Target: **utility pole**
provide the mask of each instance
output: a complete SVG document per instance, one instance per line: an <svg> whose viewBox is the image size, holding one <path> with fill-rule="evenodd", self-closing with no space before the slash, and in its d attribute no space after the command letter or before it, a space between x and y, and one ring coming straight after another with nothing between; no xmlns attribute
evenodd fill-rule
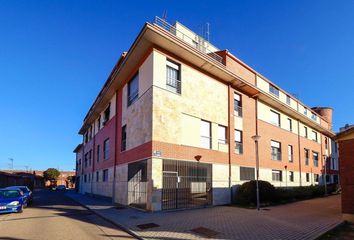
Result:
<svg viewBox="0 0 354 240"><path fill-rule="evenodd" d="M14 170L14 159L12 158L8 158L11 163L11 164L10 167L11 165L11 170Z"/></svg>

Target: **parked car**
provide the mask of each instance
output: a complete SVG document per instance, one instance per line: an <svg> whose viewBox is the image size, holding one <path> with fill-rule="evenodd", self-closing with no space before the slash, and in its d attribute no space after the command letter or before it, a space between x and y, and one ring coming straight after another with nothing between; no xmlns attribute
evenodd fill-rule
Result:
<svg viewBox="0 0 354 240"><path fill-rule="evenodd" d="M56 190L62 191L60 190L66 190L66 186L64 185L58 185L56 188Z"/></svg>
<svg viewBox="0 0 354 240"><path fill-rule="evenodd" d="M13 186L5 188L7 189L11 189L16 188L21 190L26 198L26 203L27 205L31 204L33 200L33 196L32 196L33 194L31 190L26 186Z"/></svg>
<svg viewBox="0 0 354 240"><path fill-rule="evenodd" d="M22 212L24 207L24 195L22 191L18 189L0 189L0 213L14 213L12 212L18 213Z"/></svg>

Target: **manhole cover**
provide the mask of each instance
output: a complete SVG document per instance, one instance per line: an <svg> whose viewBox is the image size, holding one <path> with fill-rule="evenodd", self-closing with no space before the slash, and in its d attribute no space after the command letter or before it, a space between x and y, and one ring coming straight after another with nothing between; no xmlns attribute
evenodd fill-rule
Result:
<svg viewBox="0 0 354 240"><path fill-rule="evenodd" d="M219 232L215 231L214 230L203 227L197 227L199 228L195 228L190 231L192 232L203 237L207 237L208 238L213 237L219 234Z"/></svg>
<svg viewBox="0 0 354 240"><path fill-rule="evenodd" d="M155 223L147 223L145 224L135 225L142 230L152 228L159 227L159 225Z"/></svg>

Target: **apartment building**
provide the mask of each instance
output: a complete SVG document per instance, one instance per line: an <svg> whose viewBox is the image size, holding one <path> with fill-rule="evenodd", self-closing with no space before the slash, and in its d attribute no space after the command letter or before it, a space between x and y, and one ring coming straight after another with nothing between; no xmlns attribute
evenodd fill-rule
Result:
<svg viewBox="0 0 354 240"><path fill-rule="evenodd" d="M338 169L337 158L332 154L336 146L332 139L335 135L332 131L332 109L325 107L310 108L289 94L237 58L228 51L219 49L178 22L172 25L157 17L154 22L145 24L129 50L121 56L87 114L79 132L83 137L83 142L75 148L77 170L78 188L80 192L110 197L116 203L133 206L152 211L224 204L230 202L236 186L256 178L256 156L254 136L258 136L259 156L259 178L270 182L277 187L285 187L318 184L324 181L325 170L329 174L328 183L338 180Z"/></svg>

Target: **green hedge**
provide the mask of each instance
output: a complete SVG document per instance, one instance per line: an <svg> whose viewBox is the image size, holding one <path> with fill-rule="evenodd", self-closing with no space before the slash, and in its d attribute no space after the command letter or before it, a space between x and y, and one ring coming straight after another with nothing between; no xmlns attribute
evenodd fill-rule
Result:
<svg viewBox="0 0 354 240"><path fill-rule="evenodd" d="M325 187L322 185L316 185L296 187L280 188L275 188L273 185L266 181L259 181L260 196L260 200L262 205L268 205L282 203L290 202L300 200L309 199L324 196L325 194ZM234 201L236 204L243 205L250 205L252 206L256 204L256 181L252 180L243 184L237 189ZM339 187L335 184L327 185L327 193L330 194L335 192Z"/></svg>

